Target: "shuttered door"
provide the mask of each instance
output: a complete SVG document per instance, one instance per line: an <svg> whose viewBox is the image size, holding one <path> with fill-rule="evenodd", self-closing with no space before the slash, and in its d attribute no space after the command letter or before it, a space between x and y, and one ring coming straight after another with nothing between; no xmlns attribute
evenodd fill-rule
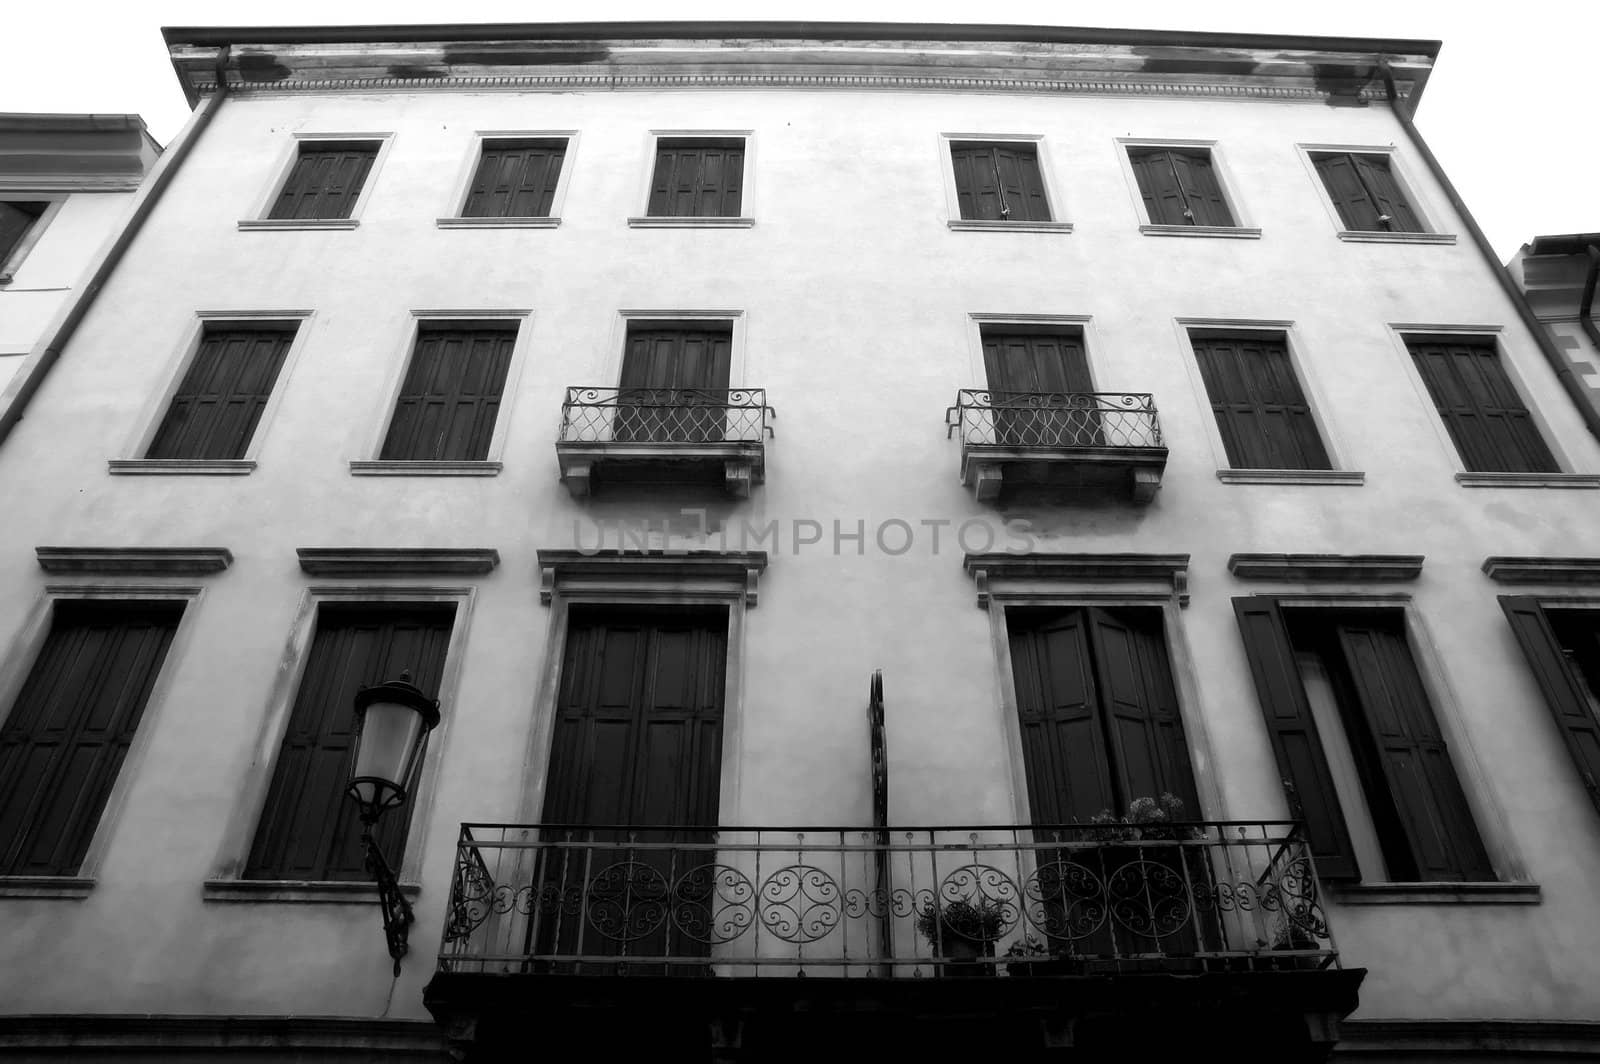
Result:
<svg viewBox="0 0 1600 1064"><path fill-rule="evenodd" d="M569 623L542 823L572 827L575 841L622 841L611 828L629 825L628 838L643 843L709 842L718 818L727 622L725 610L575 610ZM699 956L706 947L649 902L663 900L665 889L694 881L689 871L710 859L707 851L634 850L621 846L573 851L542 870L543 882L561 881L565 896L591 902L582 912L547 912L536 934L536 952L612 956ZM607 908L617 883L636 889Z"/></svg>
<svg viewBox="0 0 1600 1064"><path fill-rule="evenodd" d="M1363 714L1370 728L1389 791L1404 827L1417 875L1420 880L1489 880L1493 875L1444 742L1408 648L1403 631L1367 624L1340 624L1337 633Z"/></svg>
<svg viewBox="0 0 1600 1064"><path fill-rule="evenodd" d="M1007 623L1023 745L1025 769L1031 815L1037 825L1086 822L1103 810L1119 807L1100 712L1100 704L1089 641L1089 620L1084 610L1074 609L1052 615L1033 617L1022 611L1008 610Z"/></svg>
<svg viewBox="0 0 1600 1064"><path fill-rule="evenodd" d="M1555 472L1560 471L1530 415L1504 371L1495 343L1408 341L1409 350L1466 469L1473 472Z"/></svg>
<svg viewBox="0 0 1600 1064"><path fill-rule="evenodd" d="M549 217L565 156L566 142L561 140L544 140L533 142L510 144L487 142L470 188L468 199L463 212L463 217L501 217L518 218Z"/></svg>
<svg viewBox="0 0 1600 1064"><path fill-rule="evenodd" d="M994 411L996 443L1012 446L1096 446L1102 442L1100 421L1092 410L1072 407L1068 396L1089 393L1094 390L1080 333L1004 333L983 331L984 362Z"/></svg>
<svg viewBox="0 0 1600 1064"><path fill-rule="evenodd" d="M426 460L477 461L487 458L516 334L508 330L465 329L457 330L429 330L420 334L380 457L385 460Z"/></svg>
<svg viewBox="0 0 1600 1064"><path fill-rule="evenodd" d="M155 459L238 459L244 457L294 336L291 330L207 330L201 341L200 348L178 388L145 457Z"/></svg>
<svg viewBox="0 0 1600 1064"><path fill-rule="evenodd" d="M274 203L268 218L290 220L349 218L378 151L378 144L321 144L303 143L289 177Z"/></svg>
<svg viewBox="0 0 1600 1064"><path fill-rule="evenodd" d="M973 220L1050 221L1050 214L1036 151L1032 146L959 143L952 144L952 159L961 218Z"/></svg>
<svg viewBox="0 0 1600 1064"><path fill-rule="evenodd" d="M714 442L723 439L731 356L731 328L631 328L621 374L619 408L614 427L615 441L683 442Z"/></svg>
<svg viewBox="0 0 1600 1064"><path fill-rule="evenodd" d="M1093 628L1096 668L1110 749L1118 775L1120 791L1127 801L1170 793L1182 799L1186 816L1198 819L1200 811L1158 613L1095 609L1087 611Z"/></svg>
<svg viewBox="0 0 1600 1064"><path fill-rule="evenodd" d="M743 140L662 140L658 141L655 167L648 213L651 217L739 217L742 210Z"/></svg>
<svg viewBox="0 0 1600 1064"><path fill-rule="evenodd" d="M1536 599L1524 596L1500 596L1499 600L1533 673L1591 801L1600 809L1600 722L1596 721L1584 688L1585 680L1574 668L1547 615ZM1594 639L1591 621L1586 627L1591 643ZM1600 652L1600 648L1592 648L1591 653Z"/></svg>
<svg viewBox="0 0 1600 1064"><path fill-rule="evenodd" d="M172 602L120 603L57 602L50 631L9 715L0 726L0 874L69 876L77 873L174 635L184 605Z"/></svg>
<svg viewBox="0 0 1600 1064"><path fill-rule="evenodd" d="M402 672L410 671L413 683L432 699L438 695L454 613L453 606L322 606L312 643L245 872L246 879L349 880L366 878L356 804L345 797L357 689L399 678ZM380 820L375 838L387 859L399 866L414 802L409 800Z"/></svg>
<svg viewBox="0 0 1600 1064"><path fill-rule="evenodd" d="M1236 597L1233 604L1269 736L1282 778L1293 786L1320 875L1332 879L1358 879L1360 871L1320 737L1313 718L1280 607L1274 598Z"/></svg>
<svg viewBox="0 0 1600 1064"><path fill-rule="evenodd" d="M1331 466L1282 340L1268 337L1239 338L1192 336L1192 344L1231 467L1238 469L1327 469Z"/></svg>

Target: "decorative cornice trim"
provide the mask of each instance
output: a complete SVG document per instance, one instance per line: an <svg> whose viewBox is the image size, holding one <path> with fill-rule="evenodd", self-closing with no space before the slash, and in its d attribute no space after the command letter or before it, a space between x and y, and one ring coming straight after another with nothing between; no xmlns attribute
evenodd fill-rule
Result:
<svg viewBox="0 0 1600 1064"><path fill-rule="evenodd" d="M183 575L220 573L231 565L233 556L226 547L125 548L119 547L74 547L42 546L35 549L41 569L52 574Z"/></svg>
<svg viewBox="0 0 1600 1064"><path fill-rule="evenodd" d="M1187 606L1189 599L1187 587L1188 554L1049 554L967 553L964 558L964 570L973 577L977 587L977 605L988 610L995 594L990 583L995 580L1070 583L1101 582L1156 583L1168 585L1181 606Z"/></svg>
<svg viewBox="0 0 1600 1064"><path fill-rule="evenodd" d="M1424 561L1424 555L1385 555L1373 554L1351 555L1299 553L1293 554L1235 553L1228 558L1228 571L1240 579L1304 582L1357 582L1406 581L1418 578Z"/></svg>
<svg viewBox="0 0 1600 1064"><path fill-rule="evenodd" d="M404 575L482 574L492 571L499 563L499 552L492 548L297 548L300 567L306 574L322 576L381 576Z"/></svg>
<svg viewBox="0 0 1600 1064"><path fill-rule="evenodd" d="M538 551L538 564L541 574L540 603L550 605L556 593L584 583L661 592L709 583L733 597L742 595L746 606L752 608L757 604L758 576L767 567L768 557L766 551L668 551L658 554L629 553L613 550L596 552L566 549Z"/></svg>
<svg viewBox="0 0 1600 1064"><path fill-rule="evenodd" d="M1482 570L1490 579L1500 583L1592 584L1600 583L1600 557L1488 556L1483 563Z"/></svg>

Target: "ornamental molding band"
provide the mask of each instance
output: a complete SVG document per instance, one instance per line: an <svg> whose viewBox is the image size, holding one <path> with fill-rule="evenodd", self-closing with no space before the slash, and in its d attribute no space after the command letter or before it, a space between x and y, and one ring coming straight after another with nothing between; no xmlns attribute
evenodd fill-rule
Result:
<svg viewBox="0 0 1600 1064"><path fill-rule="evenodd" d="M986 610L996 598L1018 599L1058 597L1072 585L1117 584L1119 593L1153 591L1162 596L1176 598L1180 608L1189 605L1187 575L1189 554L1051 554L967 553L963 565L977 585L977 605Z"/></svg>
<svg viewBox="0 0 1600 1064"><path fill-rule="evenodd" d="M233 556L226 547L175 547L161 548L82 547L41 546L35 549L39 564L45 572L56 574L171 575L209 574L223 571L231 565Z"/></svg>
<svg viewBox="0 0 1600 1064"><path fill-rule="evenodd" d="M1490 579L1503 583L1592 584L1600 583L1600 557L1489 556L1483 563L1482 570Z"/></svg>
<svg viewBox="0 0 1600 1064"><path fill-rule="evenodd" d="M1304 553L1296 554L1235 553L1228 558L1228 571L1240 579L1304 582L1360 582L1405 581L1418 579L1425 558L1421 555L1388 555L1368 554L1352 555Z"/></svg>
<svg viewBox="0 0 1600 1064"><path fill-rule="evenodd" d="M331 576L453 575L489 573L499 564L499 552L492 548L297 548L300 567L308 575Z"/></svg>
<svg viewBox="0 0 1600 1064"><path fill-rule="evenodd" d="M769 559L766 551L685 551L677 553L646 554L617 551L540 550L537 556L541 577L540 602L550 606L557 591L565 595L582 593L619 594L630 597L669 600L675 597L709 595L732 598L742 597L747 608L757 605L757 582Z"/></svg>

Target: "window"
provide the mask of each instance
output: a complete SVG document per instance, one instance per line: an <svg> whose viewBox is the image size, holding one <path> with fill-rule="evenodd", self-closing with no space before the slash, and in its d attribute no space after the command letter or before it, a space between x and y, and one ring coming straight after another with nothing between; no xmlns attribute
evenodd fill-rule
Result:
<svg viewBox="0 0 1600 1064"><path fill-rule="evenodd" d="M487 138L483 140L480 159L471 181L461 215L465 218L548 218L552 216L569 142L564 138Z"/></svg>
<svg viewBox="0 0 1600 1064"><path fill-rule="evenodd" d="M1222 189L1210 148L1199 146L1128 146L1128 155L1149 223L1154 226L1232 227L1236 225L1232 211Z"/></svg>
<svg viewBox="0 0 1600 1064"><path fill-rule="evenodd" d="M412 357L380 455L380 461L481 461L487 458L517 334L516 327L477 324L423 325L419 331Z"/></svg>
<svg viewBox="0 0 1600 1064"><path fill-rule="evenodd" d="M44 217L54 204L51 200L0 200L0 283L8 282L43 226Z"/></svg>
<svg viewBox="0 0 1600 1064"><path fill-rule="evenodd" d="M1560 469L1507 375L1493 338L1475 337L1433 339L1408 336L1407 347L1467 472L1556 473Z"/></svg>
<svg viewBox="0 0 1600 1064"><path fill-rule="evenodd" d="M1293 369L1284 333L1261 331L1217 332L1193 330L1189 335L1210 404L1214 413L1230 466L1235 469L1273 469L1330 470L1331 465L1309 405Z"/></svg>
<svg viewBox="0 0 1600 1064"><path fill-rule="evenodd" d="M184 611L182 602L59 601L55 604L49 631L11 711L0 726L0 875L71 876L77 874Z"/></svg>
<svg viewBox="0 0 1600 1064"><path fill-rule="evenodd" d="M744 204L744 167L747 141L744 137L657 137L655 161L646 214L653 218L739 218Z"/></svg>
<svg viewBox="0 0 1600 1064"><path fill-rule="evenodd" d="M951 141L950 148L958 207L962 220L1014 222L1050 222L1052 217L1036 147L1033 143Z"/></svg>
<svg viewBox="0 0 1600 1064"><path fill-rule="evenodd" d="M151 459L230 460L243 458L275 384L295 334L295 323L265 323L257 325L220 324L207 326L201 336L199 348L156 431L145 457Z"/></svg>
<svg viewBox="0 0 1600 1064"><path fill-rule="evenodd" d="M359 821L354 803L344 798L356 690L410 673L412 681L430 697L438 696L454 617L454 605L323 603L318 612L315 631L244 873L246 879L328 881L365 879ZM389 814L378 826L376 837L381 850L393 858L403 851L414 802L408 802Z"/></svg>
<svg viewBox="0 0 1600 1064"><path fill-rule="evenodd" d="M375 140L302 140L289 175L273 200L267 218L274 221L333 219L350 219L383 142Z"/></svg>
<svg viewBox="0 0 1600 1064"><path fill-rule="evenodd" d="M1600 809L1600 609L1544 608L1534 597L1502 595L1499 599L1592 802Z"/></svg>
<svg viewBox="0 0 1600 1064"><path fill-rule="evenodd" d="M1235 609L1279 768L1297 798L1320 873L1326 878L1376 882L1488 881L1494 878L1487 856L1409 644L1402 609L1294 608L1267 597L1234 598Z"/></svg>
<svg viewBox="0 0 1600 1064"><path fill-rule="evenodd" d="M1392 169L1392 160L1387 153L1326 152L1312 151L1310 156L1345 230L1362 232L1422 233L1426 231Z"/></svg>

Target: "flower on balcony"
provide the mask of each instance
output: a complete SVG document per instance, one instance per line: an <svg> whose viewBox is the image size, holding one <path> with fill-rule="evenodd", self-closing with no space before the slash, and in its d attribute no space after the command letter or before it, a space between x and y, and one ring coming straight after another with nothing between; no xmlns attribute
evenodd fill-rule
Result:
<svg viewBox="0 0 1600 1064"><path fill-rule="evenodd" d="M1206 837L1203 829L1195 827L1179 829L1167 825L1183 820L1184 802L1171 792L1163 792L1157 797L1140 796L1131 801L1125 814L1119 816L1107 808L1089 819L1094 829L1091 836L1099 841L1177 840L1181 838L1202 839Z"/></svg>
<svg viewBox="0 0 1600 1064"><path fill-rule="evenodd" d="M962 939L975 942L990 942L998 938L1007 921L1005 907L1000 903L981 897L974 902L963 899L940 903L930 900L916 915L916 927L932 945L939 945L952 939Z"/></svg>

